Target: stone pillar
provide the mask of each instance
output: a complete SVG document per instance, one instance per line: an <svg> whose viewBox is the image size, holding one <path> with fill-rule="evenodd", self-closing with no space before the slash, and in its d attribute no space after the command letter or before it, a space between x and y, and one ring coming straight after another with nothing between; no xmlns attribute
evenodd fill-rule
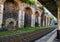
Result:
<svg viewBox="0 0 60 42"><path fill-rule="evenodd" d="M46 27L47 25L47 16L46 18Z"/></svg>
<svg viewBox="0 0 60 42"><path fill-rule="evenodd" d="M3 20L3 9L4 5L0 3L0 27L1 29L1 25Z"/></svg>
<svg viewBox="0 0 60 42"><path fill-rule="evenodd" d="M32 14L31 17L31 27L35 27L35 14Z"/></svg>
<svg viewBox="0 0 60 42"><path fill-rule="evenodd" d="M24 21L25 11L22 11L21 20L21 27L24 27Z"/></svg>
<svg viewBox="0 0 60 42"><path fill-rule="evenodd" d="M51 18L50 20L50 27L51 25Z"/></svg>
<svg viewBox="0 0 60 42"><path fill-rule="evenodd" d="M18 26L19 28L24 27L24 18L25 12L21 10L19 11L18 20Z"/></svg>
<svg viewBox="0 0 60 42"><path fill-rule="evenodd" d="M19 11L18 20L18 26L19 28L24 27L24 16L25 12L21 10Z"/></svg>
<svg viewBox="0 0 60 42"><path fill-rule="evenodd" d="M50 22L49 19L49 15L47 18L47 25L48 27Z"/></svg>
<svg viewBox="0 0 60 42"><path fill-rule="evenodd" d="M45 26L48 26L48 16L46 12L45 15L45 24L46 22Z"/></svg>
<svg viewBox="0 0 60 42"><path fill-rule="evenodd" d="M47 18L47 27L48 25L48 16Z"/></svg>
<svg viewBox="0 0 60 42"><path fill-rule="evenodd" d="M48 27L50 22L49 19L48 17L48 19Z"/></svg>
<svg viewBox="0 0 60 42"><path fill-rule="evenodd" d="M38 23L40 27L41 25L41 17L39 15L38 19Z"/></svg>
<svg viewBox="0 0 60 42"><path fill-rule="evenodd" d="M58 23L57 34L57 39L60 39L60 7L59 5L58 10ZM59 3L60 3L60 0L59 2L58 4L60 5Z"/></svg>
<svg viewBox="0 0 60 42"><path fill-rule="evenodd" d="M57 39L60 39L60 0L58 0L58 23L57 34Z"/></svg>
<svg viewBox="0 0 60 42"><path fill-rule="evenodd" d="M58 23L57 34L57 39L60 39L60 9L58 9Z"/></svg>
<svg viewBox="0 0 60 42"><path fill-rule="evenodd" d="M21 10L19 10L18 19L18 26L20 29L21 25Z"/></svg>
<svg viewBox="0 0 60 42"><path fill-rule="evenodd" d="M53 18L51 21L51 26L55 25L54 24Z"/></svg>
<svg viewBox="0 0 60 42"><path fill-rule="evenodd" d="M49 19L49 27L50 25L50 17Z"/></svg>
<svg viewBox="0 0 60 42"><path fill-rule="evenodd" d="M45 21L43 19L43 26L45 26Z"/></svg>

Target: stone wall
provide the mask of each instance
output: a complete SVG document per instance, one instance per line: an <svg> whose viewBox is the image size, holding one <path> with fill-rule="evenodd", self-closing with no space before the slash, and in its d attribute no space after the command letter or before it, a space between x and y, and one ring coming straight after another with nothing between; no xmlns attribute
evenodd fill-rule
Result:
<svg viewBox="0 0 60 42"><path fill-rule="evenodd" d="M24 20L24 16L25 16L25 10L27 7L31 8L31 11L32 11L32 15L31 15L31 27L35 27L35 12L38 11L40 15L39 15L39 17L38 17L38 24L39 24L39 26L41 26L41 24L45 26L45 24L44 23L46 22L44 21L44 15L46 13L42 12L43 11L38 9L38 7L36 5L29 5L29 4L22 2L20 0L15 0L15 4L11 4L11 3L6 3L6 5L5 5L6 0L3 1L1 1L1 5L3 5L3 7L1 8L2 9L2 14L5 14L2 16L2 18L1 18L1 23L0 23L0 26L2 24L2 20L4 20L6 18L8 19L8 18L13 18L16 21L16 25L18 25L19 28L24 27L24 22L25 20ZM8 11L6 13L3 11L3 8L4 6L6 6L6 10L4 9L5 11ZM18 12L15 14L15 12ZM11 14L12 11L12 14ZM43 16L40 16L43 15ZM9 7L7 8L7 7ZM8 9L8 8L10 8ZM8 14L8 13L10 13ZM10 15L8 16L8 15ZM4 18L2 19L2 18ZM41 22L43 22L41 23ZM37 3L36 3L37 4ZM16 5L15 5L16 4ZM42 20L42 21L41 21Z"/></svg>

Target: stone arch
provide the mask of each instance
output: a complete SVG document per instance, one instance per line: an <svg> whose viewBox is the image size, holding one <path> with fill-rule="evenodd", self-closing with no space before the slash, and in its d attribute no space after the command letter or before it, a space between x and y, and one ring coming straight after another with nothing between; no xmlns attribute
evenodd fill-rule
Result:
<svg viewBox="0 0 60 42"><path fill-rule="evenodd" d="M4 1L4 5L3 16L3 21L5 21L9 18L13 18L16 22L17 23L18 22L18 18L19 6L18 2L17 2L14 0L6 0ZM17 24L16 23L16 25L17 25Z"/></svg>
<svg viewBox="0 0 60 42"><path fill-rule="evenodd" d="M36 11L35 14L38 18L40 15L39 11Z"/></svg>
<svg viewBox="0 0 60 42"><path fill-rule="evenodd" d="M33 14L33 11L31 7L27 6L25 8L24 6L24 11L28 13Z"/></svg>
<svg viewBox="0 0 60 42"><path fill-rule="evenodd" d="M29 26L31 26L31 16L33 13L31 8L29 7L25 7L24 12L25 12L24 19L24 27Z"/></svg>
<svg viewBox="0 0 60 42"><path fill-rule="evenodd" d="M3 4L7 1L17 1L15 0L1 0L1 1Z"/></svg>
<svg viewBox="0 0 60 42"><path fill-rule="evenodd" d="M16 26L16 22L15 19L11 18L7 18L9 19L6 19L6 27L11 21L14 22L14 26Z"/></svg>
<svg viewBox="0 0 60 42"><path fill-rule="evenodd" d="M39 11L35 11L35 26L39 26L39 22L40 12Z"/></svg>
<svg viewBox="0 0 60 42"><path fill-rule="evenodd" d="M14 0L5 0L4 2L3 0L4 7L6 3L7 5L11 4L11 7L13 5L15 7L19 7L19 5L18 1Z"/></svg>
<svg viewBox="0 0 60 42"><path fill-rule="evenodd" d="M7 18L9 19L6 19L6 25L8 28L8 30L15 29L16 23L15 19L11 18Z"/></svg>

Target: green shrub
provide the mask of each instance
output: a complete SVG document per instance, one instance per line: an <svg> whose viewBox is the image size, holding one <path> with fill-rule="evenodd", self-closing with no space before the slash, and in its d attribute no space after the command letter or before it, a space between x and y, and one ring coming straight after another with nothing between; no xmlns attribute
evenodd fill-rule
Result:
<svg viewBox="0 0 60 42"><path fill-rule="evenodd" d="M44 9L43 5L42 7L38 7L39 9L44 10Z"/></svg>
<svg viewBox="0 0 60 42"><path fill-rule="evenodd" d="M21 0L21 1L31 5L34 5L35 3L35 1L31 0Z"/></svg>
<svg viewBox="0 0 60 42"><path fill-rule="evenodd" d="M44 27L41 26L39 27L31 27L19 28L15 30L5 31L0 32L0 36L8 35L13 34L22 33L30 31L35 31L36 30L49 28L54 28L56 26L42 26Z"/></svg>

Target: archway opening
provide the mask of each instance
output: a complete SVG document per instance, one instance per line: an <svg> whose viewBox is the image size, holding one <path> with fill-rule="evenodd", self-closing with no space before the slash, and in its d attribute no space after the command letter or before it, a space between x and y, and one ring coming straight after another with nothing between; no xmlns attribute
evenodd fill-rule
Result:
<svg viewBox="0 0 60 42"><path fill-rule="evenodd" d="M37 10L35 13L35 26L39 26L39 22L37 21L39 21L38 16L39 18L39 12Z"/></svg>
<svg viewBox="0 0 60 42"><path fill-rule="evenodd" d="M15 29L16 23L15 19L11 18L8 18L6 21L6 26L8 27L8 31L10 29ZM12 28L10 28L10 25L11 25ZM12 24L10 24L10 23L11 23Z"/></svg>
<svg viewBox="0 0 60 42"><path fill-rule="evenodd" d="M28 27L26 26L30 27L31 25L31 19L32 11L30 7L26 7L25 10L24 22L24 27Z"/></svg>
<svg viewBox="0 0 60 42"><path fill-rule="evenodd" d="M10 30L14 29L14 22L12 21L10 22L9 23L7 26L9 31Z"/></svg>
<svg viewBox="0 0 60 42"><path fill-rule="evenodd" d="M18 7L19 9L18 3L14 0L7 0L4 2L4 6L3 15L3 22L4 20L6 25L6 20L9 18L11 18L15 20L16 22L16 28L17 26L18 22L17 24L18 20L18 14L19 10ZM8 22L9 22L9 21L8 20Z"/></svg>

